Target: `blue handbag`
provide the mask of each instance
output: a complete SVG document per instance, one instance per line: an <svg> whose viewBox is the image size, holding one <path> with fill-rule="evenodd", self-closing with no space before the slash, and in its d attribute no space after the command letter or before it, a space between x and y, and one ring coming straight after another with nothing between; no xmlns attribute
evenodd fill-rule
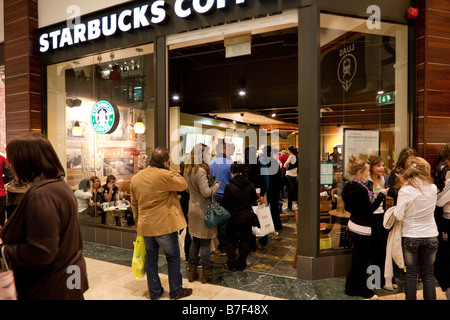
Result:
<svg viewBox="0 0 450 320"><path fill-rule="evenodd" d="M230 214L224 207L220 205L214 200L213 199L213 191L211 188L211 198L210 203L207 208L205 218L205 223L206 227L211 229L215 228L218 224L225 221L230 218Z"/></svg>

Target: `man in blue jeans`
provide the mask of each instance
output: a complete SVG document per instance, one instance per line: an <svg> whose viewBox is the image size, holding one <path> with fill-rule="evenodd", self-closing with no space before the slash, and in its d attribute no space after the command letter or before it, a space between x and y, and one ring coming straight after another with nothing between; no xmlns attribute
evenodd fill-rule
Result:
<svg viewBox="0 0 450 320"><path fill-rule="evenodd" d="M158 146L153 152L148 167L138 173L132 178L130 186L131 194L131 202L138 235L143 236L146 249L146 269L149 292L151 300L157 300L164 292L158 273L158 253L160 247L164 251L168 265L168 275L170 291L169 295L171 299L178 299L192 295L192 289L182 287L182 277L180 269L180 251L178 241L178 232L187 226L177 194L187 188L187 184L184 178L177 172L169 167L169 149Z"/></svg>

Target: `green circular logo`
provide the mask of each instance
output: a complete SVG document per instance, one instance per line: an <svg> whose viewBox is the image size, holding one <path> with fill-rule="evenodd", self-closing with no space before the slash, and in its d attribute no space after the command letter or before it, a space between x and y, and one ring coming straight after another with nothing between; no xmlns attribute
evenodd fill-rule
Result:
<svg viewBox="0 0 450 320"><path fill-rule="evenodd" d="M95 131L101 134L108 134L114 132L118 124L119 118L119 113L117 107L107 101L102 100L97 102L94 106L91 113L91 122Z"/></svg>

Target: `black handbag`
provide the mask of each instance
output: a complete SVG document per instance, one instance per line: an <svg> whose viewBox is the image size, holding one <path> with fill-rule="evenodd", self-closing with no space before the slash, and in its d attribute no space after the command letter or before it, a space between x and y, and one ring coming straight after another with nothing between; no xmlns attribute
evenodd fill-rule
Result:
<svg viewBox="0 0 450 320"><path fill-rule="evenodd" d="M206 227L211 229L215 228L218 224L225 221L231 217L230 213L222 206L213 199L213 191L211 188L211 198L210 203L207 208L205 218L205 223Z"/></svg>

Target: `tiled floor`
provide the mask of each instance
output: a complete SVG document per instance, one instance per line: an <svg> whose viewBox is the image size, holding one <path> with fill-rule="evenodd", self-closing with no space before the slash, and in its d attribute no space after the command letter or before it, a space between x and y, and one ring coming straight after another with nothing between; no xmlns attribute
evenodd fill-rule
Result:
<svg viewBox="0 0 450 320"><path fill-rule="evenodd" d="M85 294L85 300L150 300L149 296L146 277L136 279L130 267L108 262L87 258L86 259L90 289ZM184 300L266 300L281 299L266 295L244 291L212 284L203 284L197 281L190 283L184 278L182 286L193 289L193 294ZM168 276L164 274L160 274L161 281L165 291L160 299L163 300L169 300L168 287Z"/></svg>
<svg viewBox="0 0 450 320"><path fill-rule="evenodd" d="M198 281L191 283L184 276L183 283L183 287L193 288L193 294L182 300L281 300L285 299L326 300L354 300L358 298L346 296L343 292L344 279L331 279L320 281L314 281L312 284L313 289L301 285L301 280L294 281L293 283L278 283L279 286L285 286L285 290L291 293L282 297L281 290L274 291L276 296L260 293L250 291L242 290L231 287L209 283L203 284ZM86 258L89 284L90 288L85 294L85 300L150 300L147 285L146 277L139 279L135 278L130 266L88 258ZM404 300L404 292L383 296L382 293L386 294L386 290L377 290L377 294L380 295L380 300ZM168 278L166 274L160 273L161 282L165 290L160 300L169 300L168 289ZM274 286L277 284L268 279L260 278L255 283L254 289L257 289L262 282L267 286ZM437 287L437 300L445 300L445 294ZM248 271L235 276L242 280L246 279L243 275L252 271ZM417 296L418 300L423 300L422 292L420 289ZM305 289L310 289L310 295L299 293ZM215 277L222 277L225 275L215 274ZM296 290L299 294L295 295Z"/></svg>
<svg viewBox="0 0 450 320"><path fill-rule="evenodd" d="M360 298L347 296L344 292L345 277L312 281L301 280L296 278L296 269L292 267L295 251L296 234L295 225L295 218L292 212L282 212L283 230L276 236L270 236L268 244L265 248L259 248L247 258L248 266L244 272L232 272L222 267L226 260L226 256L213 255L213 280L206 285L196 281L190 284L187 280L186 262L182 260L183 285L194 290L193 295L183 300L260 300L275 299L298 300L360 300ZM90 289L85 293L85 298L89 300L149 300L146 278L136 279L131 271L132 250L125 249L84 242L84 252L87 262ZM381 289L375 291L381 300L404 300L402 276L400 274L397 281L399 288L392 292ZM160 256L159 263L159 272L165 291L161 299L165 300L169 299L168 292L167 263L164 256ZM445 294L437 287L437 299L445 300ZM422 299L421 283L419 283L418 299Z"/></svg>

